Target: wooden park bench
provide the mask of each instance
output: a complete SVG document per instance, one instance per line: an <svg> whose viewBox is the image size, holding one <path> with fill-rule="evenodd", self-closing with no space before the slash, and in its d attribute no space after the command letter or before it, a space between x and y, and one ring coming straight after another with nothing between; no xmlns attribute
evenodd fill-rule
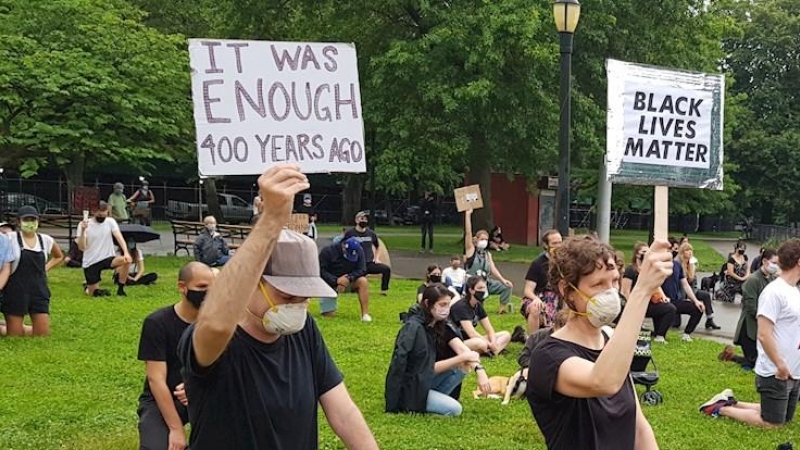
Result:
<svg viewBox="0 0 800 450"><path fill-rule="evenodd" d="M182 250L186 252L187 256L193 256L193 247L197 238L204 229L205 225L200 222L193 222L187 221L173 220L170 221L173 233L174 241L174 255L177 256L177 253ZM251 227L234 225L218 224L217 230L227 242L229 249L233 250L238 249L241 244L249 234Z"/></svg>

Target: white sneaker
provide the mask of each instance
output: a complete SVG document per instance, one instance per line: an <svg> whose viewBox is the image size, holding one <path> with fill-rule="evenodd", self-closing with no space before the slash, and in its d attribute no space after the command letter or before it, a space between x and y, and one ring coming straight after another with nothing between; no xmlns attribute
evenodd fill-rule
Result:
<svg viewBox="0 0 800 450"><path fill-rule="evenodd" d="M372 317L368 314L364 314L361 319L362 322L367 323L371 323L372 321Z"/></svg>
<svg viewBox="0 0 800 450"><path fill-rule="evenodd" d="M687 334L683 334L682 338L680 339L684 342L692 342L693 340L691 336Z"/></svg>
<svg viewBox="0 0 800 450"><path fill-rule="evenodd" d="M657 336L653 339L653 343L654 342L662 344L667 344L667 342L663 336Z"/></svg>

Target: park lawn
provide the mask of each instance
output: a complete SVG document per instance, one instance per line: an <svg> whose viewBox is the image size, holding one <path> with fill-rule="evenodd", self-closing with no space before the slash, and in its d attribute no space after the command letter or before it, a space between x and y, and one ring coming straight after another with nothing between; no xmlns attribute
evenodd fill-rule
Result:
<svg viewBox="0 0 800 450"><path fill-rule="evenodd" d="M149 312L176 301L174 280L183 258L150 257L147 267L163 276L156 286L128 288L128 298L87 299L81 295L81 271L61 268L51 273L53 336L43 339L2 339L0 345L0 448L10 450L125 450L137 447L137 401L144 379L143 364L136 359L141 322ZM332 354L343 372L350 392L363 413L383 449L544 449L543 440L524 399L503 408L497 400L473 400L469 392L475 388L474 374L466 378L462 395L464 414L457 419L403 415L388 415L383 412L384 379L399 326L398 315L413 302L417 281L394 281L388 297L373 296L371 312L375 320L372 324L359 323L356 297L350 293L341 300L339 318L318 321ZM643 408L654 428L662 449L724 448L729 449L770 449L798 434L800 427L796 423L776 431L760 431L723 419L712 419L697 412L698 405L726 387L733 388L740 400L756 400L752 374L716 360L721 344L700 340L685 345L672 333L668 346L655 347L655 359L663 377L657 387L665 397L664 405ZM489 374L510 376L516 369L516 358L522 346L513 343L508 353L484 362ZM343 448L320 413L320 447L326 449ZM491 317L496 329L510 330L522 321L518 314ZM489 311L494 310L496 298L489 298ZM311 312L318 318L318 307L312 303ZM371 288L378 291L374 279Z"/></svg>

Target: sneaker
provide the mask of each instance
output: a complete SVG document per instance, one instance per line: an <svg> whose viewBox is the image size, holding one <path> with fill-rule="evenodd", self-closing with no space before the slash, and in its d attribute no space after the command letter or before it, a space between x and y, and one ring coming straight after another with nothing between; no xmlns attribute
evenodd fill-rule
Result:
<svg viewBox="0 0 800 450"><path fill-rule="evenodd" d="M429 254L434 254L434 250L433 249L429 249Z"/></svg>
<svg viewBox="0 0 800 450"><path fill-rule="evenodd" d="M511 342L514 342L525 343L527 339L526 337L524 328L521 326L516 326L513 331L511 337Z"/></svg>
<svg viewBox="0 0 800 450"><path fill-rule="evenodd" d="M372 318L369 314L364 314L361 319L362 322L367 323L371 323L373 319Z"/></svg>
<svg viewBox="0 0 800 450"><path fill-rule="evenodd" d="M682 342L686 342L688 343L693 341L692 337L691 336L687 334L683 334L682 339L681 337Z"/></svg>
<svg viewBox="0 0 800 450"><path fill-rule="evenodd" d="M382 296L388 296L388 292L386 291L381 291L380 294Z"/></svg>
<svg viewBox="0 0 800 450"><path fill-rule="evenodd" d="M719 330L722 328L714 322L714 320L710 318L706 320L705 325L705 329L710 330Z"/></svg>
<svg viewBox="0 0 800 450"><path fill-rule="evenodd" d="M653 340L653 342L663 344L667 344L667 342L663 336L656 336Z"/></svg>
<svg viewBox="0 0 800 450"><path fill-rule="evenodd" d="M730 406L729 396L727 394L732 394L732 391L730 389L726 389L713 397L708 401L703 404L699 406L699 411L707 415L714 417L719 417L719 410L723 407Z"/></svg>
<svg viewBox="0 0 800 450"><path fill-rule="evenodd" d="M723 351L718 355L718 360L723 361L731 361L733 358L735 354L735 350L733 346L729 345L727 345Z"/></svg>
<svg viewBox="0 0 800 450"><path fill-rule="evenodd" d="M721 392L721 395L726 396L728 400L729 405L736 405L739 401L736 399L732 390L728 388L727 388Z"/></svg>

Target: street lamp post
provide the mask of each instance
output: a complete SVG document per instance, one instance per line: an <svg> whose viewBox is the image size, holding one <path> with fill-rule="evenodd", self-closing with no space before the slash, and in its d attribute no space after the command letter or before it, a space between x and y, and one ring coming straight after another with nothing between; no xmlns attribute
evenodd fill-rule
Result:
<svg viewBox="0 0 800 450"><path fill-rule="evenodd" d="M570 220L570 149L571 123L571 63L573 48L573 37L580 15L580 3L576 0L554 0L554 16L557 29L560 35L561 68L560 75L560 122L559 145L559 180L556 205L557 217L557 227L562 236L567 236L569 232Z"/></svg>

